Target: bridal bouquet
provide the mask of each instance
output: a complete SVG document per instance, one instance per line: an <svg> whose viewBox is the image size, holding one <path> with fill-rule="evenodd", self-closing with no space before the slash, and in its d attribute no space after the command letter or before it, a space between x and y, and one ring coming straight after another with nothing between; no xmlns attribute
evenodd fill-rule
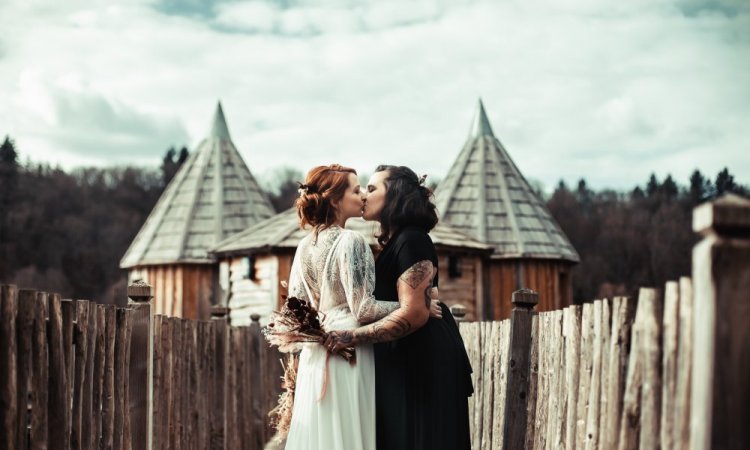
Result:
<svg viewBox="0 0 750 450"><path fill-rule="evenodd" d="M321 325L318 311L307 301L294 297L285 297L285 302L280 311L272 312L271 321L263 331L268 342L273 346L277 346L281 352L287 353L297 351L299 343L324 343L328 335ZM355 349L351 347L337 353L353 365L356 361Z"/></svg>
<svg viewBox="0 0 750 450"><path fill-rule="evenodd" d="M284 392L280 394L278 404L270 413L272 425L276 430L278 439L285 439L290 427L295 394L297 371L299 359L293 354L298 348L298 343L316 342L322 345L328 337L320 322L317 310L304 299L283 296L285 302L280 311L273 312L271 318L272 322L262 331L265 337L272 346L277 346L280 352L290 353L286 366L282 363L284 368L283 385ZM352 346L338 353L351 364L355 364L356 360L355 350ZM327 384L327 370L321 399L324 395Z"/></svg>

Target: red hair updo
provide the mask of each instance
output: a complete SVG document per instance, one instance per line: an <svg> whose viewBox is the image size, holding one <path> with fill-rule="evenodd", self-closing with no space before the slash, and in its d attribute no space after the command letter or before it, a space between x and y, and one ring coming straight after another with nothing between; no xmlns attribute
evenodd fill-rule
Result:
<svg viewBox="0 0 750 450"><path fill-rule="evenodd" d="M300 184L300 195L295 204L300 220L301 229L308 224L318 231L328 227L335 223L337 217L333 203L342 199L349 185L349 174L357 174L354 169L336 164L315 167L308 172L304 184Z"/></svg>

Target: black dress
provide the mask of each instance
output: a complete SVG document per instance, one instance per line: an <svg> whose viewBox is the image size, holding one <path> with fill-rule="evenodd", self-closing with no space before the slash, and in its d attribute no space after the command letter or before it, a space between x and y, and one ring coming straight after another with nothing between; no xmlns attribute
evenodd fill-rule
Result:
<svg viewBox="0 0 750 450"><path fill-rule="evenodd" d="M375 345L376 389L377 450L470 450L468 398L473 392L470 363L456 323L447 306L442 305L443 319L431 318L422 328L400 340ZM396 281L406 270L419 261L430 260L437 268L437 256L434 245L426 231L416 227L407 227L392 237L376 260L376 282L375 297L379 299L397 299Z"/></svg>

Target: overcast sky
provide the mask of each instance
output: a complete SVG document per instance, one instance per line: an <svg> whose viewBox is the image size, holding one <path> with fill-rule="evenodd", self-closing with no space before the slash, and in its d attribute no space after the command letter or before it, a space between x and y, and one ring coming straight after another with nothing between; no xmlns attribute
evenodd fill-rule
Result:
<svg viewBox="0 0 750 450"><path fill-rule="evenodd" d="M208 133L217 100L221 99L232 138L251 170L261 178L275 167L290 166L305 170L314 165L335 162L369 173L379 163L404 164L440 179L446 172L465 142L480 95L495 132L526 177L552 188L561 177L571 183L583 176L595 187L627 188L644 183L651 171L663 178L669 172L683 185L695 167L711 175L727 165L741 183L750 183L750 0L545 0L438 1L390 0L353 1L1 0L3 31L0 37L0 134L14 138L22 157L64 166L125 164L156 165L169 145L193 147Z"/></svg>

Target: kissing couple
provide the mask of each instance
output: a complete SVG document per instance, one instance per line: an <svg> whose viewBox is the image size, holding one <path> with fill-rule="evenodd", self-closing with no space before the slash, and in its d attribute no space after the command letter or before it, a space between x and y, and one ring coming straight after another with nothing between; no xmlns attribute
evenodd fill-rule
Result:
<svg viewBox="0 0 750 450"><path fill-rule="evenodd" d="M473 392L470 364L456 323L447 306L435 299L438 282L438 259L435 247L428 233L437 225L438 218L430 189L411 169L403 166L379 166L363 191L354 169L335 164L309 170L296 203L301 228L311 230L298 245L289 276L288 296L304 300L320 312L328 338L323 344L301 343L292 414L285 445L288 450L470 450L468 398ZM381 250L376 261L365 237L358 232L344 228L347 220L357 217L380 223L377 239ZM356 348L356 363L352 365L342 358L330 356L350 347Z"/></svg>

